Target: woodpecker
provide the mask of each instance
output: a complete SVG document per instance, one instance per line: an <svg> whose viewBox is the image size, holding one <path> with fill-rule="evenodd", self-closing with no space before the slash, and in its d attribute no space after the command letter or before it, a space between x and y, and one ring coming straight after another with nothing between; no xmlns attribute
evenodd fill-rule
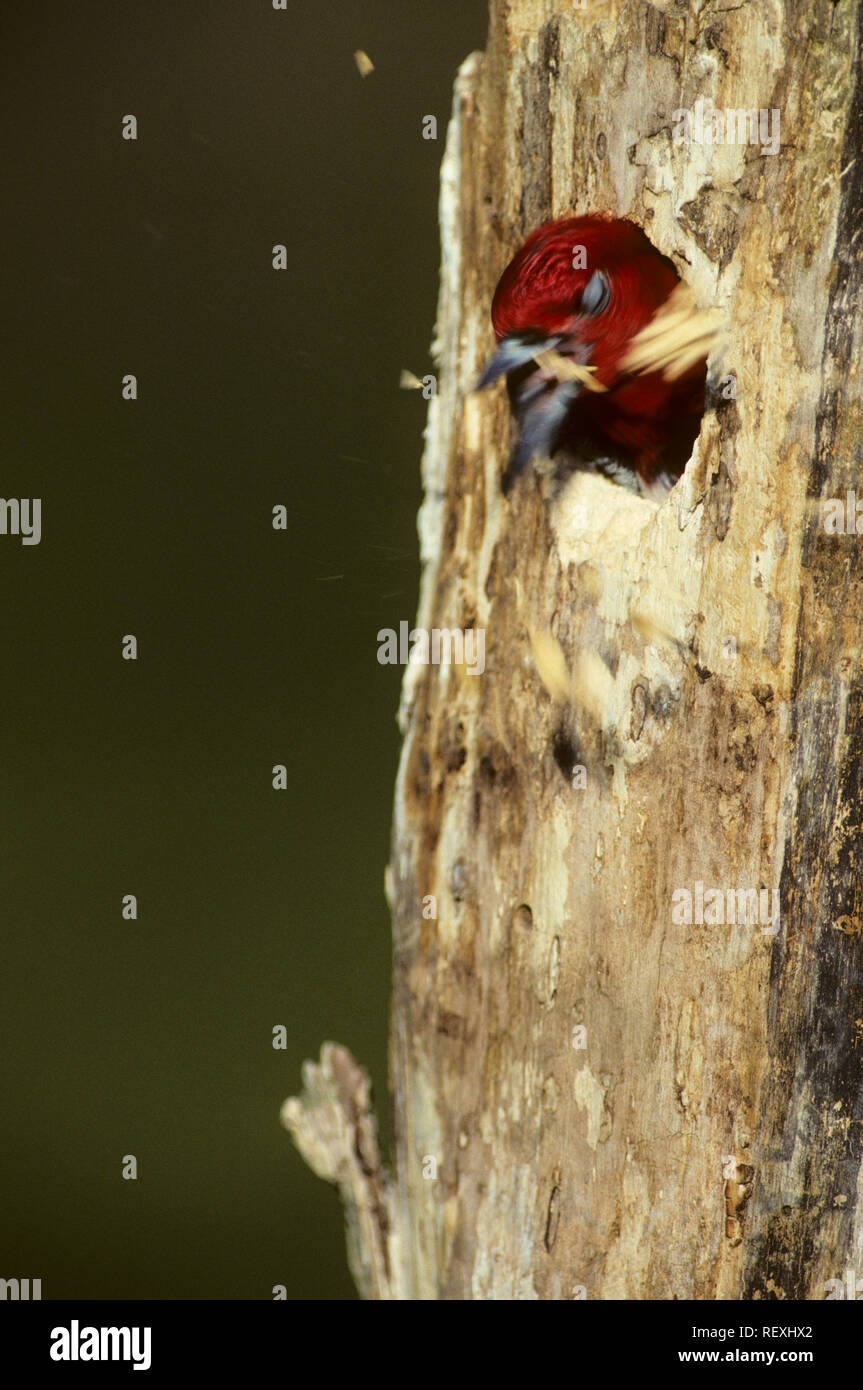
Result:
<svg viewBox="0 0 863 1390"><path fill-rule="evenodd" d="M532 233L503 272L494 294L491 315L498 348L477 382L479 390L504 376L519 435L502 483L505 493L533 458L569 451L619 480L622 472L646 495L662 496L681 474L697 436L704 407L707 347L690 349L684 369L672 377L666 367L638 370L628 363L633 341L668 302L681 281L671 261L656 250L636 223L599 215L564 218L546 223Z"/></svg>

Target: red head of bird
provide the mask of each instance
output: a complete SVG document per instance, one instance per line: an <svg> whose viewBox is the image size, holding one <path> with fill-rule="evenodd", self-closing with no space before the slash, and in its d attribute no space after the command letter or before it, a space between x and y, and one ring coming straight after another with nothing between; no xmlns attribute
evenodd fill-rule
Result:
<svg viewBox="0 0 863 1390"><path fill-rule="evenodd" d="M653 318L680 281L675 269L633 222L593 215L551 221L533 232L504 271L493 296L492 319L498 347L477 385L484 387L504 374L520 434L504 482L505 491L532 458L568 448L612 455L634 471L646 492L679 476L692 449L703 410L706 364L703 358L673 381L658 370L636 373L623 365L633 339ZM590 391L578 380L560 379L535 361L537 354L549 350L591 371L592 382L604 390Z"/></svg>

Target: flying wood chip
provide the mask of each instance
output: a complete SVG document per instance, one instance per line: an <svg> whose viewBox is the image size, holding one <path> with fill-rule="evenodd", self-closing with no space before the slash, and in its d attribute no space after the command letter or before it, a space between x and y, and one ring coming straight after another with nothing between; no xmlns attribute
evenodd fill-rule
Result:
<svg viewBox="0 0 863 1390"><path fill-rule="evenodd" d="M557 703L566 704L570 701L572 691L571 678L563 651L559 643L549 632L531 629L529 633L535 665L540 678L551 696Z"/></svg>
<svg viewBox="0 0 863 1390"><path fill-rule="evenodd" d="M580 365L550 348L536 353L534 360L541 369L553 376L559 381L568 380L575 380L593 392L603 392L608 389L595 380L592 374L596 371L596 367Z"/></svg>
<svg viewBox="0 0 863 1390"><path fill-rule="evenodd" d="M549 631L530 629L529 633L535 665L541 680L556 703L567 706L572 702L581 707L598 725L602 724L612 699L614 680L608 668L597 653L583 650L576 658L574 669L571 674L562 647Z"/></svg>
<svg viewBox="0 0 863 1390"><path fill-rule="evenodd" d="M598 653L587 650L581 652L576 660L571 686L573 698L592 718L598 726L602 726L606 720L608 711L612 704L614 687L614 678Z"/></svg>
<svg viewBox="0 0 863 1390"><path fill-rule="evenodd" d="M626 356L621 361L621 367L634 372L660 371L666 380L675 380L701 359L705 358L718 339L720 314L718 310L698 310L693 292L687 285L681 283L672 292L650 322L633 338Z"/></svg>

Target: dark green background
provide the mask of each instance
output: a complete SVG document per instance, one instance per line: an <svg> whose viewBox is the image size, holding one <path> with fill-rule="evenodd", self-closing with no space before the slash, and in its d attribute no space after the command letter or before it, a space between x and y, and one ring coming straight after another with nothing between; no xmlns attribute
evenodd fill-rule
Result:
<svg viewBox="0 0 863 1390"><path fill-rule="evenodd" d="M485 39L485 1L294 3L106 3L5 4L2 14L5 322L1 496L43 498L41 545L0 535L2 586L2 1106L0 1277L42 1278L44 1298L265 1298L282 1282L292 1298L353 1297L336 1194L306 1171L278 1120L282 1099L299 1088L301 1061L335 1037L370 1067L384 1113L391 930L382 889L399 741L394 721L401 671L377 665L376 630L415 616L418 571L415 527L425 402L397 388L400 368L428 371L438 271L437 180L456 66ZM363 81L351 58L356 47L368 51L377 69ZM121 920L123 894L138 894L138 922ZM289 246L290 270L270 268L274 243ZM121 401L121 377L138 375L139 400ZM123 634L138 636L139 661L121 660ZM271 507L288 505L288 532L272 531ZM273 764L288 765L288 791L271 790ZM419 137L425 113L439 118L437 143ZM138 142L120 139L124 114L138 117ZM138 1156L139 1181L121 1179L124 1154ZM272 1026L287 1026L287 1051L272 1050Z"/></svg>

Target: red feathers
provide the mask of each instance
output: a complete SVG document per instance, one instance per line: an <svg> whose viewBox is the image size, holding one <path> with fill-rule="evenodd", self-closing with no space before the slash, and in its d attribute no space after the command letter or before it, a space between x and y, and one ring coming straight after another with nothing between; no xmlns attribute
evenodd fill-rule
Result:
<svg viewBox="0 0 863 1390"><path fill-rule="evenodd" d="M694 444L704 406L706 363L703 358L675 380L666 380L659 369L637 374L622 366L634 336L650 322L680 281L672 263L655 249L635 223L589 215L552 221L534 231L502 274L493 299L492 320L499 347L480 380L482 387L504 374L521 434L503 484L507 487L532 457L566 448L604 471L633 470L646 492L669 486L681 473ZM536 361L536 354L550 351L589 371L591 380L605 391L588 390L580 381L558 376Z"/></svg>

